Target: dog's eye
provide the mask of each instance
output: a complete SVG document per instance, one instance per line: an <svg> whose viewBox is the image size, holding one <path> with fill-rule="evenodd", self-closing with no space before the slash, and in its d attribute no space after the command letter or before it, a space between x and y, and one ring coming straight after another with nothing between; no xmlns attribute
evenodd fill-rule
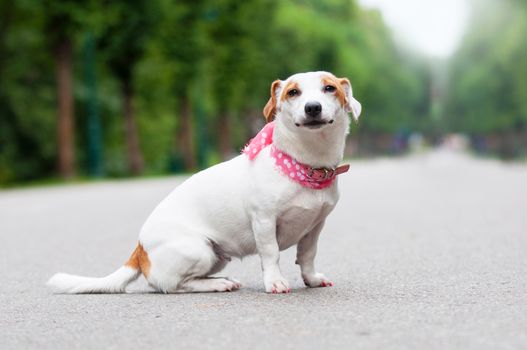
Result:
<svg viewBox="0 0 527 350"><path fill-rule="evenodd" d="M293 97L298 95L299 93L300 92L296 89L292 89L288 91L287 94L289 97Z"/></svg>
<svg viewBox="0 0 527 350"><path fill-rule="evenodd" d="M326 92L330 92L329 93L335 92L336 88L335 86L331 85L327 85L324 87L324 91Z"/></svg>

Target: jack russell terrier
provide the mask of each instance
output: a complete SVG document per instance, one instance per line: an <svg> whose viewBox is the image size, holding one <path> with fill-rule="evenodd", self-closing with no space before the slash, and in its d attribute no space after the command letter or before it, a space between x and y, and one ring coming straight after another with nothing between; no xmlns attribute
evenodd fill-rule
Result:
<svg viewBox="0 0 527 350"><path fill-rule="evenodd" d="M337 175L347 171L350 165L339 165L343 158L346 136L349 131L349 112L357 120L361 112L361 105L353 96L350 81L327 72L307 72L293 75L284 81L277 80L272 83L271 96L263 111L267 124L244 149L241 155L195 174L179 186L160 203L147 220L141 230L137 247L127 262L115 272L103 278L94 278L58 273L47 282L57 293L124 293L127 285L143 274L150 285L157 291L165 293L193 292L219 292L239 289L242 285L233 278L211 276L222 270L233 256L239 258L256 253L260 256L265 290L269 293L287 293L292 292L279 267L280 251L297 244L297 261L305 284L309 287L326 287L334 284L315 269L314 262L318 238L327 217L338 201Z"/></svg>

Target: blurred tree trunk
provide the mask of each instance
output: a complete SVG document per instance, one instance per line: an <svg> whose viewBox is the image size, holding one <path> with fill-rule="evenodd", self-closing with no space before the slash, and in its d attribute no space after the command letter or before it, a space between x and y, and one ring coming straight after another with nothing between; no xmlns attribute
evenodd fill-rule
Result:
<svg viewBox="0 0 527 350"><path fill-rule="evenodd" d="M131 81L127 80L122 82L122 92L123 110L125 122L125 136L127 148L127 156L128 168L132 174L137 175L141 174L144 169L144 159L140 148L138 132L133 103L133 99L134 93L131 85Z"/></svg>
<svg viewBox="0 0 527 350"><path fill-rule="evenodd" d="M180 98L179 109L179 114L180 120L176 136L178 152L182 157L186 171L195 169L197 165L196 158L196 154L194 144L194 136L192 124L191 101L186 95L185 97Z"/></svg>
<svg viewBox="0 0 527 350"><path fill-rule="evenodd" d="M221 156L223 160L229 159L232 155L231 128L230 120L228 112L221 112L220 114L218 123L219 123L217 130L219 131L218 140Z"/></svg>
<svg viewBox="0 0 527 350"><path fill-rule="evenodd" d="M72 89L73 89L72 59L73 51L72 42L68 39L63 39L58 42L54 50L54 56L56 68L58 111L57 133L58 141L59 174L66 179L73 177L75 174L74 128L74 110Z"/></svg>
<svg viewBox="0 0 527 350"><path fill-rule="evenodd" d="M102 7L109 13L113 13L113 17L108 15L99 37L99 46L106 56L108 65L114 75L121 84L121 94L124 122L124 127L127 157L127 170L134 175L139 175L144 171L145 165L142 151L134 105L134 101L137 93L134 88L135 74L135 68L144 55L150 42L154 35L160 9L159 1L136 0L138 1L113 1L103 2Z"/></svg>

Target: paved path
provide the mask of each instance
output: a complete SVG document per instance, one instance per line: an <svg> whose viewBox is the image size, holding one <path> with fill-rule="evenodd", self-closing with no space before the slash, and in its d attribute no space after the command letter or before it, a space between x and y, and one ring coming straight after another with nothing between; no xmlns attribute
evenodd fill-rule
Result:
<svg viewBox="0 0 527 350"><path fill-rule="evenodd" d="M351 172L341 178L342 199L320 238L318 268L336 282L335 288L304 289L291 249L282 254L281 265L294 290L291 295L266 295L263 291L258 260L253 257L234 262L227 269L228 274L242 281L243 289L234 293L179 295L139 294L146 287L143 280L130 287L133 293L124 295L52 295L43 283L56 271L102 276L114 270L128 257L134 246L139 228L151 210L182 179L169 178L4 191L0 193L0 234L2 281L0 288L0 349L99 349L103 348L172 349L512 349L527 348L527 166L502 164L494 161L479 161L446 153L435 153L417 158L353 162Z"/></svg>

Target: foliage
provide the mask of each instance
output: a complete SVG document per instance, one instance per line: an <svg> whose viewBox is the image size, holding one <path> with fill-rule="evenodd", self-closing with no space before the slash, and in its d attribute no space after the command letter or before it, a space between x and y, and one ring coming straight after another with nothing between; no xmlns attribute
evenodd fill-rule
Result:
<svg viewBox="0 0 527 350"><path fill-rule="evenodd" d="M473 1L473 20L461 48L452 60L450 67L450 81L447 98L445 119L448 130L465 132L473 136L494 135L497 142L503 145L497 150L503 154L512 156L522 147L527 147L527 99L527 39L527 4L523 1L507 0L503 1L491 0ZM517 145L508 144L517 140Z"/></svg>
<svg viewBox="0 0 527 350"><path fill-rule="evenodd" d="M429 72L425 63L398 50L377 11L361 9L353 0L245 0L189 0L181 1L159 0L107 1L103 0L47 2L43 5L38 0L1 0L0 6L0 184L57 175L55 68L50 46L63 34L73 44L75 81L77 166L80 176L86 172L86 122L87 86L82 78L85 36L89 33L97 38L96 69L99 108L102 117L105 173L110 176L128 176L126 139L131 136L124 132L122 99L123 85L128 83L137 120L139 141L147 173L154 174L168 172L177 154L190 151L181 147L197 147L197 156L205 160L199 166L206 166L206 161L237 152L261 121L261 109L268 99L270 82L300 71L327 70L351 79L356 97L364 104L364 117L359 126L360 132L373 135L415 130L428 131ZM183 131L195 134L197 142L187 142L182 146L177 139ZM185 125L183 117L188 111L191 123Z"/></svg>

